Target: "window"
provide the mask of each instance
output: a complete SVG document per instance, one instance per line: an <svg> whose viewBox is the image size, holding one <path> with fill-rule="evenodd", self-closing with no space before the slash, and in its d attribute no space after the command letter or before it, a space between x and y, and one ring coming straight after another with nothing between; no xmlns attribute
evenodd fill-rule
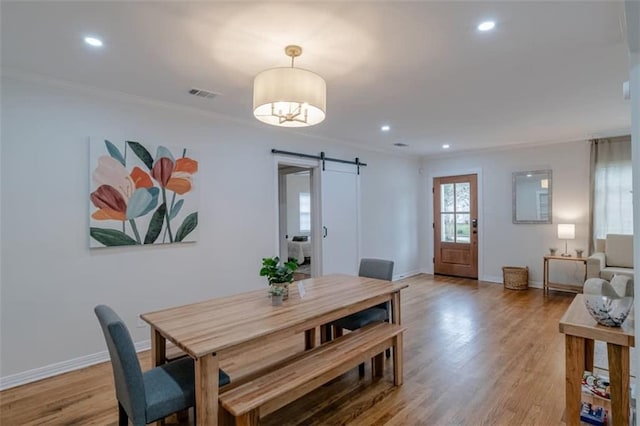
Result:
<svg viewBox="0 0 640 426"><path fill-rule="evenodd" d="M609 140L600 140L592 142L592 157L593 235L593 239L605 239L607 234L633 234L632 166L631 159L631 147L630 138L613 138Z"/></svg>
<svg viewBox="0 0 640 426"><path fill-rule="evenodd" d="M441 211L440 213L442 222L441 227L441 242L470 243L470 183L465 182L463 183L447 183L441 185Z"/></svg>
<svg viewBox="0 0 640 426"><path fill-rule="evenodd" d="M310 197L310 193L306 193L302 192L304 193L299 193L299 207L300 223L299 227L301 233L309 233L311 230L311 214Z"/></svg>
<svg viewBox="0 0 640 426"><path fill-rule="evenodd" d="M606 166L596 167L594 187L594 238L605 239L607 234L633 234L633 211L632 188L632 169L631 160L624 162L607 164Z"/></svg>

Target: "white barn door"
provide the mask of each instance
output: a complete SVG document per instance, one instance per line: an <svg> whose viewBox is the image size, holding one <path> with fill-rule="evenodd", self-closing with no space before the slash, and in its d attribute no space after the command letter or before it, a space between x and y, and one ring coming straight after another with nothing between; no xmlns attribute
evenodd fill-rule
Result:
<svg viewBox="0 0 640 426"><path fill-rule="evenodd" d="M359 176L355 165L325 162L325 170L321 172L321 194L322 216L321 220L322 254L322 274L340 273L354 275L358 274L359 244L359 208L360 204L359 183Z"/></svg>

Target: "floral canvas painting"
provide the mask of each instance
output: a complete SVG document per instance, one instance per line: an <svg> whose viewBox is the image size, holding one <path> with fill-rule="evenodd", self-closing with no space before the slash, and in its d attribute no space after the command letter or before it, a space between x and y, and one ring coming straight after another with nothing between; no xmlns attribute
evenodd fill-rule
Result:
<svg viewBox="0 0 640 426"><path fill-rule="evenodd" d="M92 139L90 145L90 165L91 169L90 198L90 247L104 247L128 245L160 244L196 241L198 220L198 194L196 180L198 169L197 157L186 149L172 149L165 146L153 146L134 141L121 142Z"/></svg>

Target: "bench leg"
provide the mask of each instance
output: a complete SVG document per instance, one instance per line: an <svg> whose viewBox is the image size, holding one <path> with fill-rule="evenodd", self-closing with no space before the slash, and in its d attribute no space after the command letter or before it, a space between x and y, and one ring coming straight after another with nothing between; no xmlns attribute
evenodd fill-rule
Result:
<svg viewBox="0 0 640 426"><path fill-rule="evenodd" d="M365 376L365 363L360 363L358 369L359 367L359 377L361 377L361 378Z"/></svg>
<svg viewBox="0 0 640 426"><path fill-rule="evenodd" d="M311 349L315 347L316 339L316 328L312 328L314 329L306 330L305 333L305 350L307 350Z"/></svg>
<svg viewBox="0 0 640 426"><path fill-rule="evenodd" d="M398 386L403 384L403 341L402 332L394 338L393 352L394 376L394 384Z"/></svg>
<svg viewBox="0 0 640 426"><path fill-rule="evenodd" d="M335 337L336 338L343 336L343 330L342 328L337 326L333 326L333 334Z"/></svg>
<svg viewBox="0 0 640 426"><path fill-rule="evenodd" d="M236 417L236 426L258 426L259 422L259 409L255 409L243 415Z"/></svg>
<svg viewBox="0 0 640 426"><path fill-rule="evenodd" d="M378 377L378 378L383 376L384 366L384 364L383 353L379 353L381 354L378 354L372 358L372 377L374 378Z"/></svg>
<svg viewBox="0 0 640 426"><path fill-rule="evenodd" d="M218 415L218 425L221 426L234 426L235 424L235 417L225 409L219 404Z"/></svg>

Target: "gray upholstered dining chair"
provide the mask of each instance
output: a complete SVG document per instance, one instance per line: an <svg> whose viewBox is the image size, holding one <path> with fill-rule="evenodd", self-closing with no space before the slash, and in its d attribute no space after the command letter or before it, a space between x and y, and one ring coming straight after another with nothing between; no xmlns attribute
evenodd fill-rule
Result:
<svg viewBox="0 0 640 426"><path fill-rule="evenodd" d="M342 336L343 329L354 330L361 328L371 323L389 321L390 317L390 306L389 301L381 304L350 315L333 322L332 326L336 337ZM363 258L360 263L359 272L359 276L384 280L391 281L393 276L394 262L389 260L367 258ZM364 376L364 364L360 364L359 369L360 376ZM387 357L391 356L389 350L387 350Z"/></svg>
<svg viewBox="0 0 640 426"><path fill-rule="evenodd" d="M194 405L195 384L194 363L191 358L187 357L161 365L143 373L129 332L121 318L109 307L104 305L98 305L94 310L99 321L105 337L111 360L114 376L116 395L119 407L119 426L128 425L129 418L135 426L144 425L164 418L176 412L184 410ZM230 382L229 376L219 369L219 387Z"/></svg>

